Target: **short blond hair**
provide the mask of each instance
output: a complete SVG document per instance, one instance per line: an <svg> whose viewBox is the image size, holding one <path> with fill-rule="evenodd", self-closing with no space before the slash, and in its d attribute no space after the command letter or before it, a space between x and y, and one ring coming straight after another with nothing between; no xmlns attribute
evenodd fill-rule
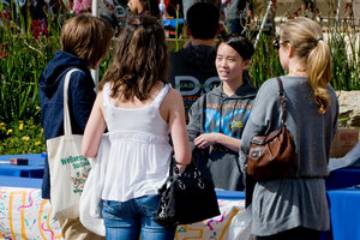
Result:
<svg viewBox="0 0 360 240"><path fill-rule="evenodd" d="M96 65L100 59L104 56L109 48L111 40L113 33L111 25L104 20L100 18L92 16L89 14L81 14L67 20L62 28L60 40L62 50L70 53L75 55L86 62L88 66L92 67Z"/></svg>

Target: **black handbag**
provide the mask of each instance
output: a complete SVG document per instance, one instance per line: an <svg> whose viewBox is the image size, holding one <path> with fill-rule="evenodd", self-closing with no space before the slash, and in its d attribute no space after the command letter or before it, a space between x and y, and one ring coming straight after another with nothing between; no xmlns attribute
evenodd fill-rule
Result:
<svg viewBox="0 0 360 240"><path fill-rule="evenodd" d="M159 191L161 198L157 213L155 218L158 223L165 226L175 226L181 224L189 224L207 219L216 216L220 214L216 194L214 189L214 185L211 179L204 176L196 166L192 163L188 165L183 173L179 173L178 169L174 166L174 162L173 160L170 169L170 176Z"/></svg>

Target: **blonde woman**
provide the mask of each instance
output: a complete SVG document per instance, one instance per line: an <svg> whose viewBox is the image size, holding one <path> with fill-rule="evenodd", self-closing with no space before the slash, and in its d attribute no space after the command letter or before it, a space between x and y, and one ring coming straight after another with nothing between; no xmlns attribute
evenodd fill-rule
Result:
<svg viewBox="0 0 360 240"><path fill-rule="evenodd" d="M331 77L331 57L329 47L322 37L322 31L320 26L312 20L302 17L288 21L280 26L280 36L273 46L278 48L281 65L288 74L280 77L284 87L288 114L286 124L295 141L297 159L299 168L294 178L257 182L254 188L252 204L252 233L258 239L292 239L320 239L321 231L328 230L330 226L329 215L324 178L329 174L327 168L330 145L336 129L338 105L334 90L329 84ZM256 135L263 135L267 134L280 126L280 107L278 99L278 87L276 79L269 79L261 87L255 100L255 104L242 136L240 151L240 160L242 168L246 169L246 159L251 139Z"/></svg>

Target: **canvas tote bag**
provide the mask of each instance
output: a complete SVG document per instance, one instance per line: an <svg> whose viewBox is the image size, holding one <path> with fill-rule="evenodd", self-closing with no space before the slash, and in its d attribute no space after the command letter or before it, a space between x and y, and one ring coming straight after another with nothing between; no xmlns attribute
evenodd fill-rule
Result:
<svg viewBox="0 0 360 240"><path fill-rule="evenodd" d="M91 164L92 168L91 169L80 198L79 212L80 216L80 221L84 227L100 236L105 236L105 228L104 221L101 214L102 208L101 194L103 189L109 155L110 149L110 144L109 133L103 135L98 151L96 158L94 160L90 159Z"/></svg>
<svg viewBox="0 0 360 240"><path fill-rule="evenodd" d="M82 71L75 68L67 72L64 81L64 135L47 140L46 144L47 146L48 158L50 174L51 198L51 204L53 213L55 217L68 218L77 218L79 215L79 200L86 180L91 167L89 162L85 157L81 156L81 149L82 135L73 135L72 133L68 102L68 90L71 74L76 71Z"/></svg>

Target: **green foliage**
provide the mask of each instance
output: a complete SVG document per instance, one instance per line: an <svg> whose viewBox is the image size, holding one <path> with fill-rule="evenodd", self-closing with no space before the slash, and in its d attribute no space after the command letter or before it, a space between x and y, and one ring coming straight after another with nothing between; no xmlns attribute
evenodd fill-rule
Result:
<svg viewBox="0 0 360 240"><path fill-rule="evenodd" d="M39 105L39 81L41 73L47 63L52 57L54 52L59 46L59 38L60 26L57 21L49 20L49 37L41 36L35 40L30 30L31 18L26 21L21 16L20 26L9 20L3 22L3 26L0 29L0 57L0 102L4 104L0 104L0 121L9 122L32 117L35 121L39 121L40 112L37 108Z"/></svg>
<svg viewBox="0 0 360 240"><path fill-rule="evenodd" d="M252 80L253 85L259 87L263 82L272 77L279 76L283 75L284 73L281 66L279 61L278 56L277 50L273 48L272 42L273 40L271 36L265 35L263 34L260 38L256 49L251 61L251 66L249 70Z"/></svg>
<svg viewBox="0 0 360 240"><path fill-rule="evenodd" d="M49 17L48 22L48 36L41 36L35 39L31 31L31 25L32 21L30 17L14 16L15 11L10 10L10 18L4 18L0 19L0 121L0 154L13 154L37 152L41 152L45 151L45 146L43 132L40 123L39 82L40 76L42 71L48 62L53 56L55 50L59 48L59 38L62 20L62 16ZM0 3L0 11L4 10L4 6Z"/></svg>
<svg viewBox="0 0 360 240"><path fill-rule="evenodd" d="M328 35L329 37L328 41L331 51L332 56L333 76L331 83L334 88L338 90L360 90L360 45L359 32L339 31L329 31Z"/></svg>
<svg viewBox="0 0 360 240"><path fill-rule="evenodd" d="M0 155L5 154L13 154L36 153L45 152L45 147L43 135L43 130L40 125L31 119L24 121L20 120L18 121L14 121L8 124L0 121Z"/></svg>

